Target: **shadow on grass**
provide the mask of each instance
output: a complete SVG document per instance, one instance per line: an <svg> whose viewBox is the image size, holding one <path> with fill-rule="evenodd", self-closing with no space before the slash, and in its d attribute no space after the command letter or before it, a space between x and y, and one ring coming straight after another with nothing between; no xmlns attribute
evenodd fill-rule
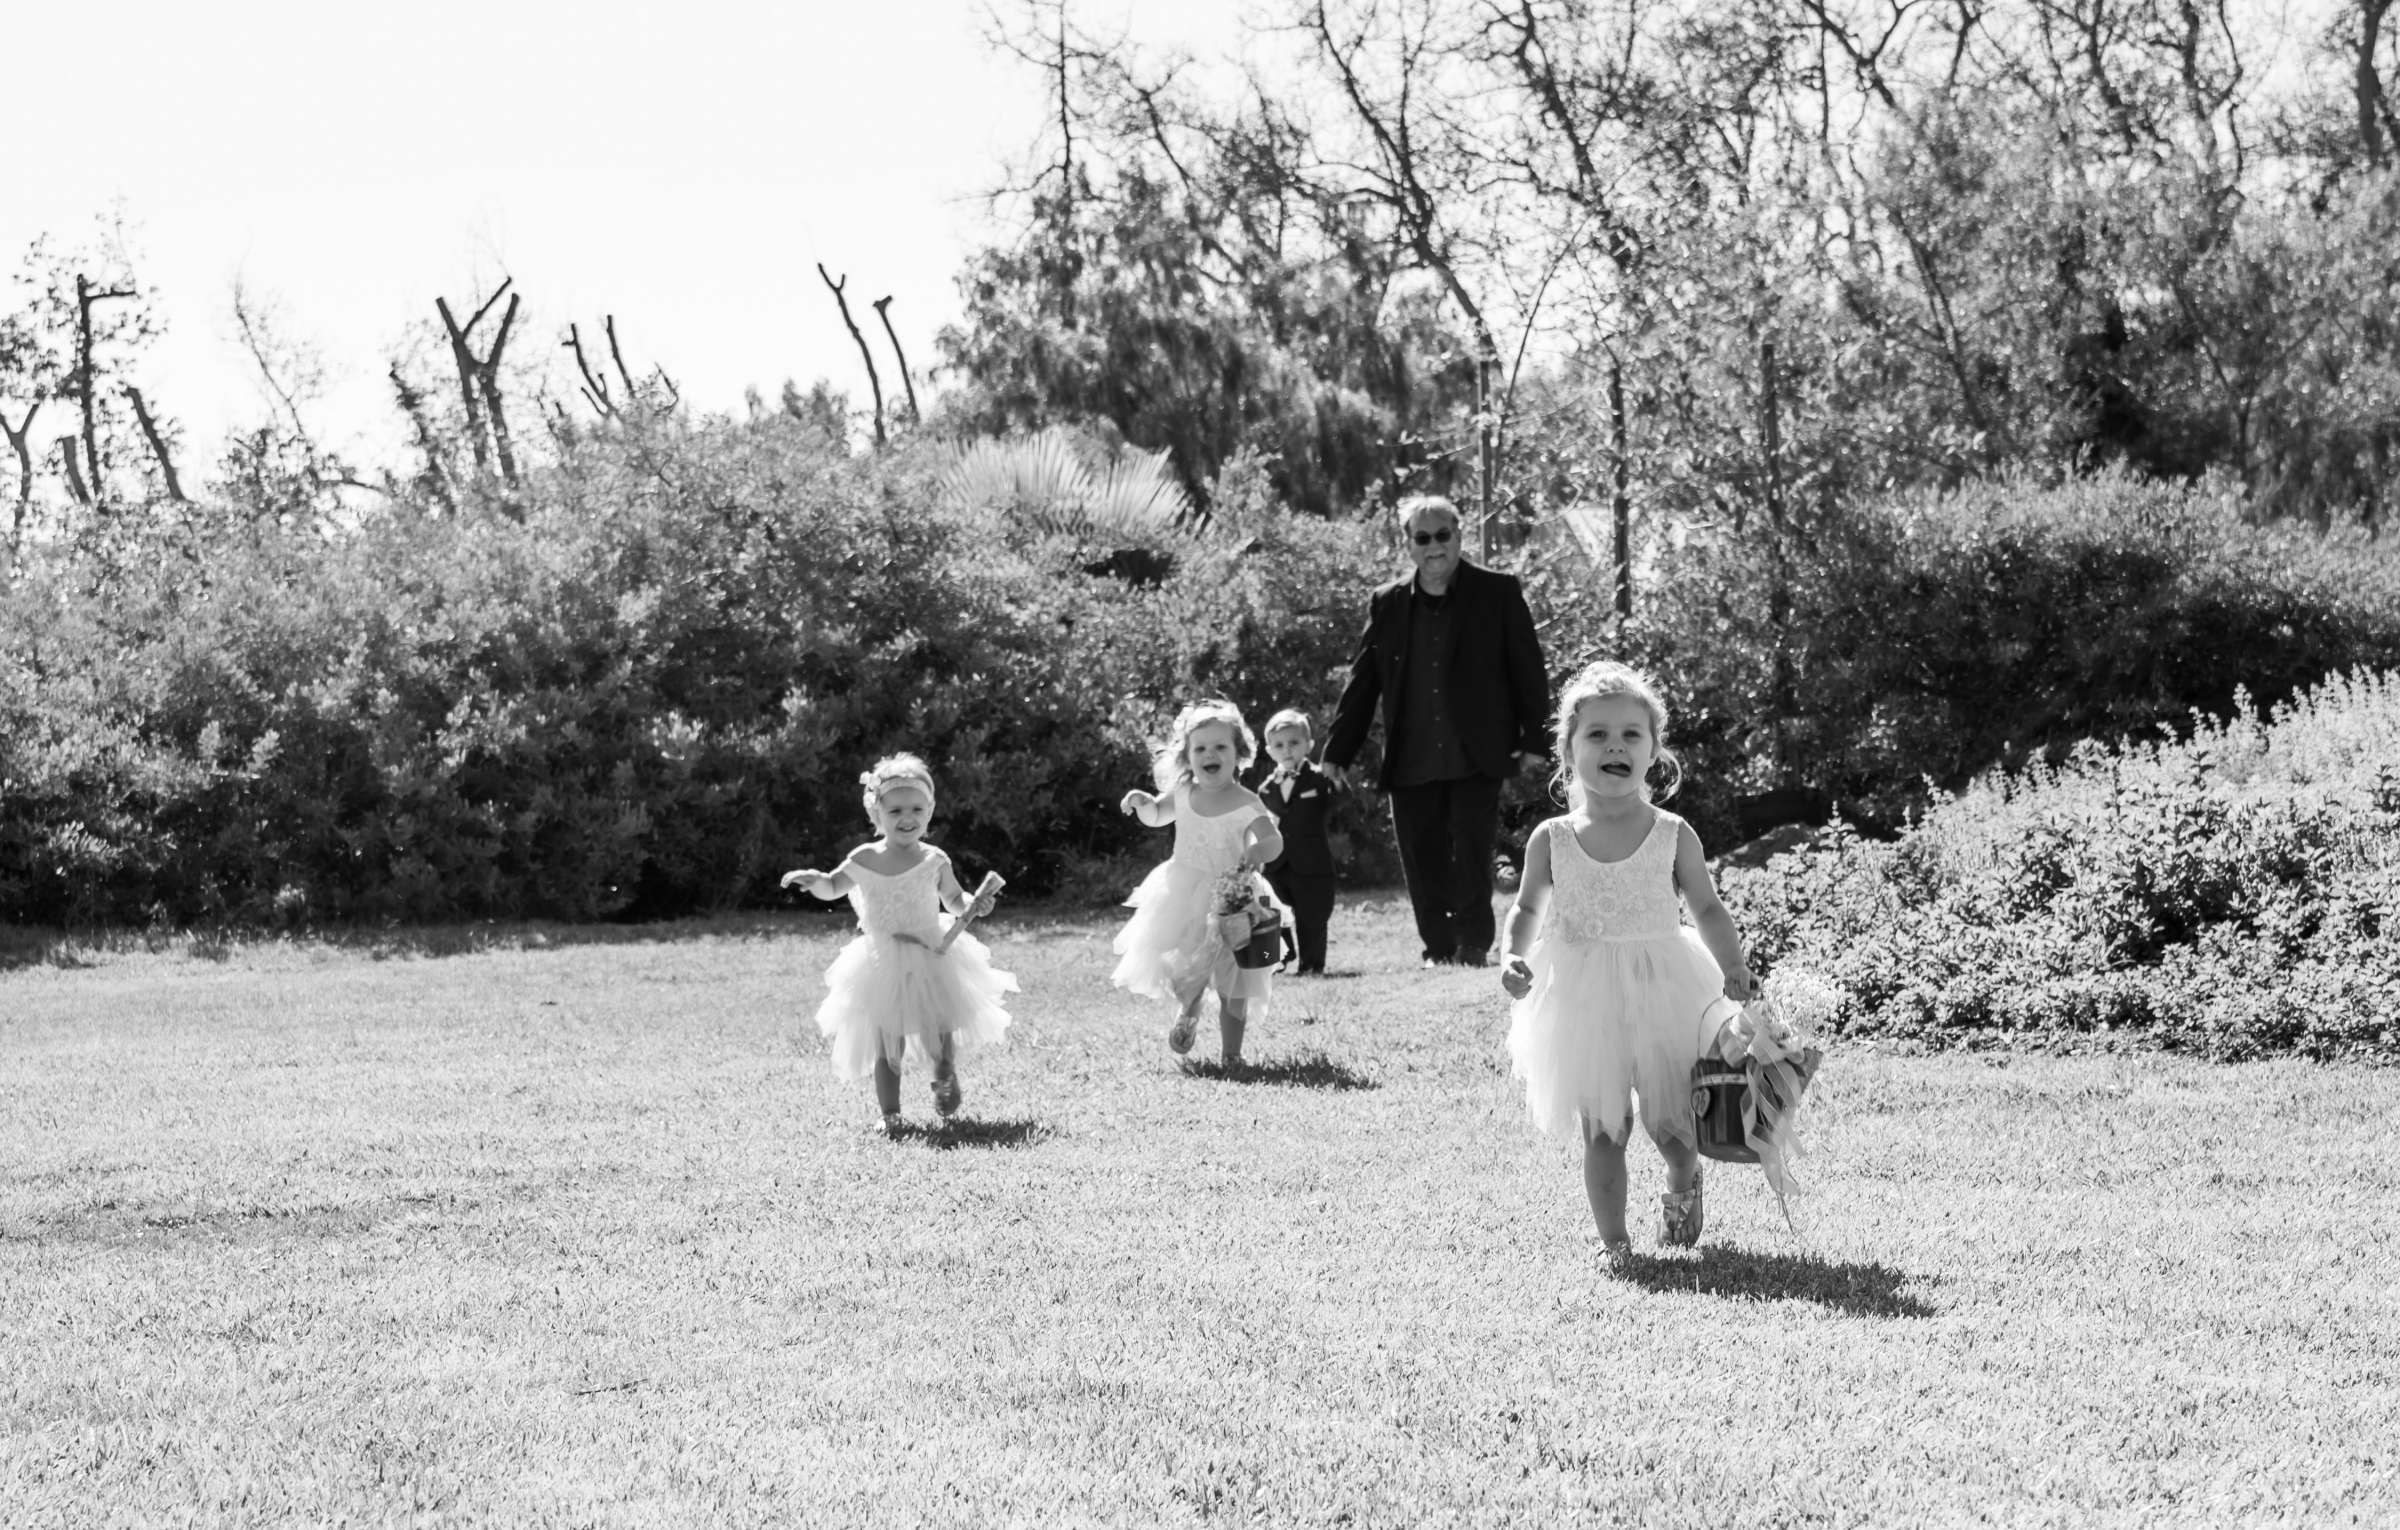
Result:
<svg viewBox="0 0 2400 1530"><path fill-rule="evenodd" d="M1219 1082L1272 1085L1341 1092L1371 1090L1380 1087L1373 1079L1319 1053L1308 1053L1289 1058L1237 1064L1230 1067L1220 1062L1185 1060L1180 1067L1187 1076Z"/></svg>
<svg viewBox="0 0 2400 1530"><path fill-rule="evenodd" d="M1904 1290L1906 1273L1879 1263L1838 1263L1814 1256L1758 1252L1723 1246L1703 1246L1694 1258L1638 1254L1626 1278L1652 1291L1701 1294L1740 1300L1803 1300L1856 1316L1888 1318L1922 1318L1936 1315L1937 1308Z"/></svg>
<svg viewBox="0 0 2400 1530"><path fill-rule="evenodd" d="M929 1123L905 1122L894 1140L920 1142L938 1150L947 1151L962 1148L1011 1149L1029 1146L1058 1134L1056 1129L1029 1118L985 1120L964 1116Z"/></svg>
<svg viewBox="0 0 2400 1530"><path fill-rule="evenodd" d="M69 970L98 966L89 954L94 941L51 930L0 927L0 973L48 965Z"/></svg>

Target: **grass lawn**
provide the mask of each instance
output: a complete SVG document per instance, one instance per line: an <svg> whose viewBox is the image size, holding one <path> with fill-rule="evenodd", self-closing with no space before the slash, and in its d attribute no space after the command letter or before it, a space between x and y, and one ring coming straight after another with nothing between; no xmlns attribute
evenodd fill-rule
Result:
<svg viewBox="0 0 2400 1530"><path fill-rule="evenodd" d="M1633 1154L1644 1262L1630 1281L1601 1272L1571 1148L1535 1136L1505 1072L1505 1004L1490 972L1418 973L1401 908L1345 903L1327 980L1284 981L1244 1080L1177 1066L1160 1041L1166 1019L1107 988L1109 923L1001 914L984 933L1025 986L1008 1048L967 1060L961 1122L936 1131L921 1065L908 1069L909 1135L883 1139L866 1088L832 1079L808 1016L845 921L817 913L690 927L160 949L15 945L0 962L0 1521L12 1527L132 1524L1343 1524L1840 1525L2391 1524L2400 1465L2400 1114L2390 1072L2284 1064L2223 1068L2154 1057L1916 1056L1838 1045L1817 1087L1808 1235L1789 1235L1753 1169L1714 1168L1700 1250L1654 1252L1658 1159Z"/></svg>

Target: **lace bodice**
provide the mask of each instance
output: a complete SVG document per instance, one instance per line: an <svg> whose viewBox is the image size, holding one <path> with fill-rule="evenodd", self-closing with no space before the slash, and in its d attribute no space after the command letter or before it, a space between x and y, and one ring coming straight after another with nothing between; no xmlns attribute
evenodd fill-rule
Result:
<svg viewBox="0 0 2400 1530"><path fill-rule="evenodd" d="M1246 827L1263 814L1263 810L1238 807L1214 817L1200 815L1191 804L1189 787L1178 789L1175 798L1175 838L1170 860L1214 877L1232 869L1241 861Z"/></svg>
<svg viewBox="0 0 2400 1530"><path fill-rule="evenodd" d="M854 858L847 865L853 884L847 896L858 917L861 929L872 938L904 934L938 942L942 929L940 917L939 870L947 858L938 851L929 851L915 866L894 875L873 871Z"/></svg>
<svg viewBox="0 0 2400 1530"><path fill-rule="evenodd" d="M1674 864L1681 819L1659 811L1646 837L1631 855L1619 861L1598 863L1584 850L1567 819L1550 819L1541 830L1549 836L1552 889L1545 938L1576 944L1676 936L1681 926L1681 902L1674 883Z"/></svg>

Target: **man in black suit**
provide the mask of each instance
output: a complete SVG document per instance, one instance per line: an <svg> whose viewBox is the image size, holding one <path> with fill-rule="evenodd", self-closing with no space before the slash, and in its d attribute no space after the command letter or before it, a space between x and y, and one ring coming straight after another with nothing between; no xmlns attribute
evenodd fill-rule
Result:
<svg viewBox="0 0 2400 1530"><path fill-rule="evenodd" d="M1414 573L1372 595L1366 628L1324 750L1324 771L1342 785L1378 714L1384 723L1384 752L1376 785L1385 791L1426 964L1485 965L1496 933L1490 889L1501 787L1511 773L1541 770L1548 747L1549 684L1535 629L1518 580L1464 560L1459 511L1444 498L1418 495L1397 507Z"/></svg>

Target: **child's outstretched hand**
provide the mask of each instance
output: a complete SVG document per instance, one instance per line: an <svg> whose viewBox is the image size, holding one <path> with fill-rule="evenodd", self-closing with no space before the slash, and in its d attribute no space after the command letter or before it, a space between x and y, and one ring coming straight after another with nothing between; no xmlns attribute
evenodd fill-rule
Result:
<svg viewBox="0 0 2400 1530"><path fill-rule="evenodd" d="M780 887L786 889L797 887L803 887L813 891L827 879L825 874L817 871L805 869L795 869L785 874L780 881Z"/></svg>
<svg viewBox="0 0 2400 1530"><path fill-rule="evenodd" d="M1121 800L1120 807L1121 811L1127 814L1134 814L1146 808L1154 807L1157 800L1153 794L1137 789L1128 791Z"/></svg>
<svg viewBox="0 0 2400 1530"><path fill-rule="evenodd" d="M1512 998L1521 999L1530 991L1533 975L1528 961L1522 955L1509 955L1502 965L1500 976L1504 991Z"/></svg>

